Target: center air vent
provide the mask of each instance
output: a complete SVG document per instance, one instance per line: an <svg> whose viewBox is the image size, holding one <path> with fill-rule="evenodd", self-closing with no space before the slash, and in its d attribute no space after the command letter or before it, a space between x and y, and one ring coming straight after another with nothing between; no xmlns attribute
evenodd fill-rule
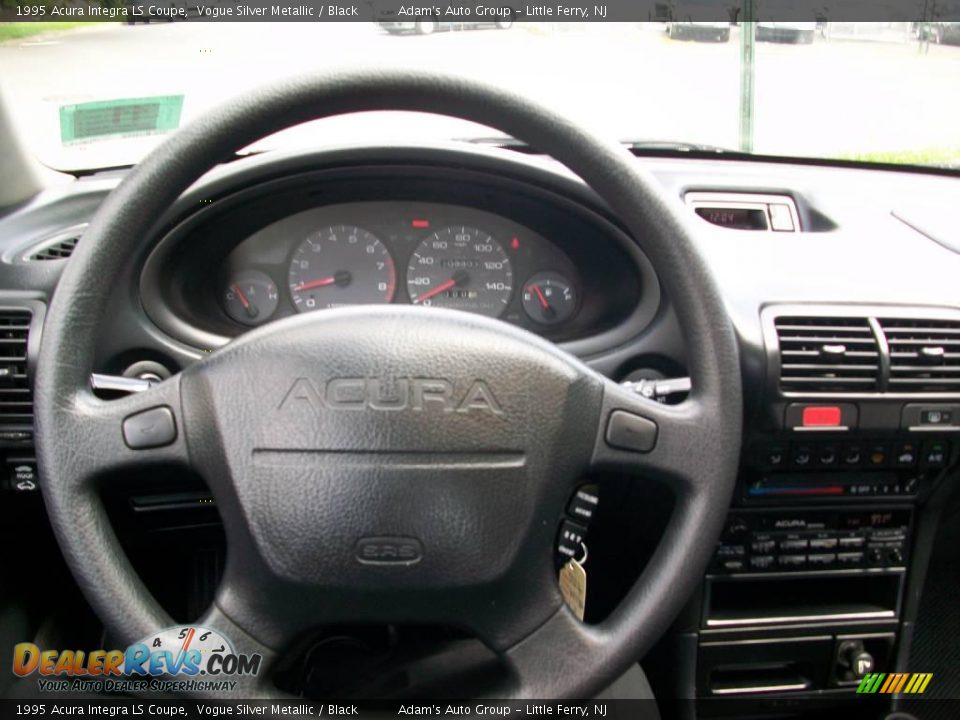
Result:
<svg viewBox="0 0 960 720"><path fill-rule="evenodd" d="M781 365L780 386L783 392L819 392L824 393L877 391L880 372L880 357L878 344L867 317L801 317L783 316L775 319L775 327L779 344Z"/></svg>
<svg viewBox="0 0 960 720"><path fill-rule="evenodd" d="M0 425L31 425L33 421L33 410L32 393L27 373L28 339L32 317L31 311L26 309L8 309L0 309Z"/></svg>
<svg viewBox="0 0 960 720"><path fill-rule="evenodd" d="M29 262L59 260L69 258L75 249L83 232L87 228L87 224L81 224L66 229L46 239L30 248L24 255L24 259Z"/></svg>
<svg viewBox="0 0 960 720"><path fill-rule="evenodd" d="M960 392L960 321L944 320L924 320L908 318L880 318L879 323L886 337L890 355L890 372L888 387L889 392Z"/></svg>

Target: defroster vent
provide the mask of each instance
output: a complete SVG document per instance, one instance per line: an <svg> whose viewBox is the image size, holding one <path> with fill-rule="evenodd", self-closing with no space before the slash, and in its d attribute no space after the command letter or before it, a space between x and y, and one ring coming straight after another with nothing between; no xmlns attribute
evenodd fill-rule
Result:
<svg viewBox="0 0 960 720"><path fill-rule="evenodd" d="M87 227L87 223L82 223L61 230L29 248L22 258L28 262L62 260L67 259L72 255L83 234Z"/></svg>
<svg viewBox="0 0 960 720"><path fill-rule="evenodd" d="M784 316L775 318L775 327L779 343L781 364L780 385L782 392L804 392L877 392L880 373L880 354L877 340L866 317L813 317Z"/></svg>
<svg viewBox="0 0 960 720"><path fill-rule="evenodd" d="M890 372L887 391L907 393L936 392L960 392L960 321L946 320L929 320L909 318L879 318L878 321L885 335L890 355Z"/></svg>
<svg viewBox="0 0 960 720"><path fill-rule="evenodd" d="M0 309L0 426L13 425L30 425L33 421L33 405L32 392L27 372L28 339L32 317L31 311L27 309L7 309Z"/></svg>

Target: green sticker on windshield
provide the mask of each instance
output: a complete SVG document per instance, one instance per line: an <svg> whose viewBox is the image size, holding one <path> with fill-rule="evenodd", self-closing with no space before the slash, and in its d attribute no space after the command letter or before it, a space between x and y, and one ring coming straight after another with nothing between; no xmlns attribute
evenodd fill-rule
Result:
<svg viewBox="0 0 960 720"><path fill-rule="evenodd" d="M66 105L60 107L60 118L61 140L63 144L68 144L107 138L128 137L161 133L175 130L179 125L183 100L183 95L120 99Z"/></svg>

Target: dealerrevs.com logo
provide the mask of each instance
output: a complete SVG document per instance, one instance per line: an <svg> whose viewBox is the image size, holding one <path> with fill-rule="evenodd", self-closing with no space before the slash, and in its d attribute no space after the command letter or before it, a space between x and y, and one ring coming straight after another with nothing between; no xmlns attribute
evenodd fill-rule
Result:
<svg viewBox="0 0 960 720"><path fill-rule="evenodd" d="M13 671L18 677L38 676L38 690L44 692L153 692L226 691L235 689L237 682L230 677L258 675L262 659L260 655L237 653L229 640L217 631L197 626L175 626L150 635L122 650L97 649L92 651L43 649L32 643L20 643L14 647Z"/></svg>

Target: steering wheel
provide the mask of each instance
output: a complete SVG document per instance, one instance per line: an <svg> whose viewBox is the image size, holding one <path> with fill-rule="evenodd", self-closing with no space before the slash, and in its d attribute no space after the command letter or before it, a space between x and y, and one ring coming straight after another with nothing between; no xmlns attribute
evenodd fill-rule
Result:
<svg viewBox="0 0 960 720"><path fill-rule="evenodd" d="M64 272L47 314L35 383L36 439L44 499L56 537L82 591L105 624L121 641L130 642L173 623L135 573L108 521L99 490L105 473L135 473L148 465L191 467L207 480L222 517L227 543L225 571L214 602L198 623L231 638L238 652L260 652L266 672L238 683L236 697L277 697L269 672L283 650L310 629L324 623L443 623L467 629L497 653L508 671L493 697L587 696L601 690L641 657L667 628L702 576L730 503L739 452L742 397L736 340L717 289L691 238L679 201L665 195L622 146L602 141L553 111L501 88L433 72L354 70L279 82L219 108L177 132L135 167L102 204ZM378 306L309 313L261 326L146 392L107 402L94 396L88 385L98 334L109 311L110 290L130 257L177 197L210 168L263 136L311 119L372 110L423 111L465 119L499 129L554 157L583 179L612 209L650 258L683 329L693 390L682 404L666 407L627 390L545 340L505 323L466 313L417 307ZM677 499L659 548L617 609L601 624L580 623L561 600L553 560L558 527L566 505L585 473L614 470L640 482L667 482Z"/></svg>

